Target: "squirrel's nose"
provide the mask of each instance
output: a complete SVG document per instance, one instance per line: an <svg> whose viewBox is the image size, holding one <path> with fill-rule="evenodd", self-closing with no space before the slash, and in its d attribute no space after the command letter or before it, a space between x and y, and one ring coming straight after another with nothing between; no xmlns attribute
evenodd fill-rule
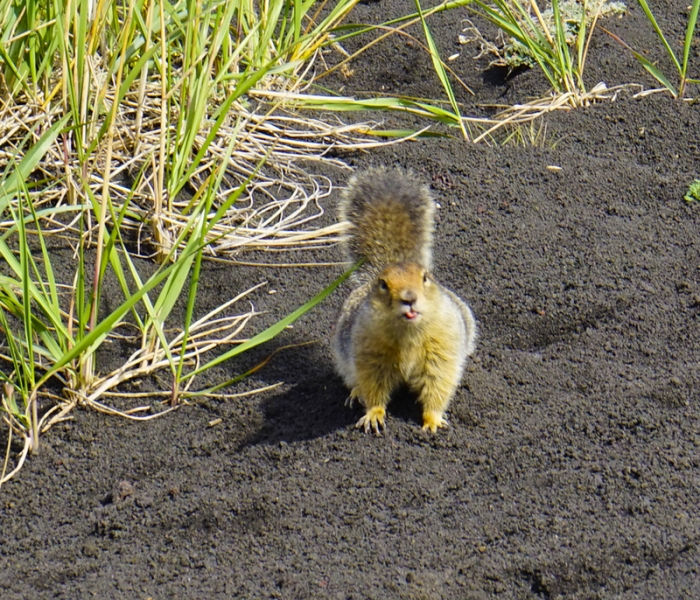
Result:
<svg viewBox="0 0 700 600"><path fill-rule="evenodd" d="M417 300L417 295L415 291L409 289L407 290L402 290L401 295L400 293L400 298L403 304L409 305L413 305Z"/></svg>

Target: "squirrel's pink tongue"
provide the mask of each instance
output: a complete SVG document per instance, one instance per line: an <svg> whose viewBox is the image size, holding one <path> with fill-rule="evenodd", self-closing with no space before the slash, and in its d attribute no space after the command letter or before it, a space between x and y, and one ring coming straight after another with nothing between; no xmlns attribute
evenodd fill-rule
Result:
<svg viewBox="0 0 700 600"><path fill-rule="evenodd" d="M410 320L412 320L416 318L418 314L417 312L409 311L408 310L405 314L406 318Z"/></svg>

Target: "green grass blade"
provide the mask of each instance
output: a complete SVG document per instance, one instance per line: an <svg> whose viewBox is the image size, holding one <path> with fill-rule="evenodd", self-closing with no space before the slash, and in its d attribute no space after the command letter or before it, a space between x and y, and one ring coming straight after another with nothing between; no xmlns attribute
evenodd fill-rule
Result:
<svg viewBox="0 0 700 600"><path fill-rule="evenodd" d="M261 344L271 340L281 333L284 329L293 323L299 318L314 307L328 296L352 274L361 264L358 262L318 294L292 313L247 341L239 345L209 362L201 366L197 369L185 375L183 379L194 377L212 368L221 363Z"/></svg>
<svg viewBox="0 0 700 600"><path fill-rule="evenodd" d="M636 51L617 35L604 28L601 28L618 43L625 48L630 51L640 64L676 98L678 97L678 92L673 84L668 79L661 70L642 55Z"/></svg>
<svg viewBox="0 0 700 600"><path fill-rule="evenodd" d="M647 71L662 84L665 88L669 90L674 97L678 97L678 91L661 70L638 52L633 51L634 56Z"/></svg>
<svg viewBox="0 0 700 600"><path fill-rule="evenodd" d="M68 332L60 318L52 309L51 305L47 302L44 295L29 278L23 280L22 275L24 268L20 261L18 261L13 250L12 251L4 240L0 238L0 255L17 276L21 282L20 286L27 285L31 298L36 303L39 310L39 314L43 314L49 320L52 327L62 336L69 338ZM22 319L21 315L17 315L18 318Z"/></svg>
<svg viewBox="0 0 700 600"><path fill-rule="evenodd" d="M297 107L302 108L342 112L346 111L387 110L406 112L420 116L433 119L451 126L459 126L458 117L453 113L436 106L410 99L386 97L362 99L357 100L352 98L315 97L309 98L299 97L296 101Z"/></svg>
<svg viewBox="0 0 700 600"><path fill-rule="evenodd" d="M213 116L215 120L204 142L180 178L173 178L173 189L169 192L171 197L175 197L187 183L200 164L201 160L205 157L206 153L221 127L225 123L229 117L228 111L234 102L244 94L269 72L265 70L272 64L270 62L267 66L255 72L250 73L249 77L243 79L235 89L215 112Z"/></svg>
<svg viewBox="0 0 700 600"><path fill-rule="evenodd" d="M673 62L679 74L682 72L681 66L674 52L657 22L654 15L649 6L646 0L638 0L639 4L664 47L667 53Z"/></svg>
<svg viewBox="0 0 700 600"><path fill-rule="evenodd" d="M261 35L260 42L256 50L255 62L256 66L262 67L262 65L269 61L269 50L271 45L271 41L275 33L279 19L280 14L285 3L278 0L268 3L268 11L264 11L264 17L261 21Z"/></svg>
<svg viewBox="0 0 700 600"><path fill-rule="evenodd" d="M415 4L419 15L428 46L435 71L447 95L453 110L454 118L458 123L465 140L470 139L464 125L456 98L443 64L436 44L424 17L420 3L420 0L415 0Z"/></svg>
<svg viewBox="0 0 700 600"><path fill-rule="evenodd" d="M71 115L65 115L55 122L25 154L21 161L17 165L15 169L4 181L0 183L0 215L4 212L10 202L15 196L20 189L22 184L38 165L55 141L57 137L68 121Z"/></svg>
<svg viewBox="0 0 700 600"><path fill-rule="evenodd" d="M334 34L333 42L340 43L350 38L376 31L377 26L358 23L342 24L334 28ZM429 9L423 10L423 16L428 17L434 14L459 8L475 3L478 0L454 0L447 2L443 2ZM381 24L384 29L393 27L409 21L420 20L419 13L411 13L388 21Z"/></svg>
<svg viewBox="0 0 700 600"><path fill-rule="evenodd" d="M686 76L690 52L692 45L695 30L700 9L700 0L694 0L688 20L686 29L683 53L683 59L681 75L684 80Z"/></svg>
<svg viewBox="0 0 700 600"><path fill-rule="evenodd" d="M14 373L12 379L4 373L0 372L0 381L10 385L13 392L17 391L21 395L23 402L23 408L21 409L15 400L12 392L3 394L8 408L12 415L28 433L32 429L31 422L31 415L28 409L28 404L27 400L30 394L29 383L24 375L25 366L27 361L22 351L21 346L16 340L13 332L11 331L4 311L0 304L0 331L4 331ZM2 403L0 403L0 412L2 412Z"/></svg>
<svg viewBox="0 0 700 600"><path fill-rule="evenodd" d="M446 133L439 132L411 130L396 129L392 130L371 130L363 131L363 135L384 138L394 138L398 139L414 137L415 138L438 138L453 137Z"/></svg>
<svg viewBox="0 0 700 600"><path fill-rule="evenodd" d="M24 208L22 199L24 195L20 194L17 215L21 277L22 285L22 321L25 337L24 341L28 354L26 362L24 366L28 380L29 388L33 388L35 379L34 376L34 358L32 353L33 341L32 294L30 289L31 281L29 269L31 258L31 251L27 244L26 232L24 220Z"/></svg>
<svg viewBox="0 0 700 600"><path fill-rule="evenodd" d="M41 227L40 222L34 207L34 204L29 197L26 188L25 190L26 198L36 231L40 246L43 260L44 270L48 288L48 293L45 294L55 313L59 314L60 310L56 280L52 265L51 259ZM38 276L38 280L44 285L43 279Z"/></svg>
<svg viewBox="0 0 700 600"><path fill-rule="evenodd" d="M196 254L188 288L188 294L180 353L176 371L176 381L179 382L182 377L182 372L185 361L185 357L188 347L189 334L192 321L200 278L201 268L203 256L203 249L206 245L205 234L205 226L201 227L199 242L199 249Z"/></svg>
<svg viewBox="0 0 700 600"><path fill-rule="evenodd" d="M48 368L36 385L41 386L66 365L84 353L91 353L99 344L120 321L126 313L133 309L148 293L164 281L176 269L176 264L171 264L156 271L153 275L116 309L96 325L95 329L89 332L81 339L77 341L74 346L52 365Z"/></svg>
<svg viewBox="0 0 700 600"><path fill-rule="evenodd" d="M582 76L585 59L585 51L587 35L587 25L586 25L588 9L588 4L587 0L583 0L582 7L581 18L578 24L578 31L575 42L576 58L576 71L580 89L584 90ZM595 27L595 19L592 26Z"/></svg>
<svg viewBox="0 0 700 600"><path fill-rule="evenodd" d="M555 46L554 50L558 66L558 72L565 88L569 91L573 91L573 74L570 51L566 39L566 34L564 30L564 25L559 6L559 0L552 0L552 5L555 28ZM585 13L583 18L585 22Z"/></svg>
<svg viewBox="0 0 700 600"><path fill-rule="evenodd" d="M29 383L24 376L24 371L27 361L22 352L22 344L17 341L14 333L11 329L5 313L6 306L5 301L0 292L0 331L3 331L5 335L5 343L8 347L13 368L14 374L14 378L11 382L20 389L24 398L28 396ZM13 414L17 415L21 414L16 404L12 403ZM2 377L9 381L11 380L2 372ZM14 314L12 310L9 314Z"/></svg>

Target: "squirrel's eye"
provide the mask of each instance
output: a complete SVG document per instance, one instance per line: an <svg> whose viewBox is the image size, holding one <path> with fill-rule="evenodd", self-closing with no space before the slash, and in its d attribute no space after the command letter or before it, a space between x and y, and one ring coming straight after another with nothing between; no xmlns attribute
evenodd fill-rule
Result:
<svg viewBox="0 0 700 600"><path fill-rule="evenodd" d="M427 271L425 271L423 275L423 283L427 283L429 280L429 275Z"/></svg>
<svg viewBox="0 0 700 600"><path fill-rule="evenodd" d="M380 290L385 292L388 291L388 286L385 280L384 279L380 279L379 282L379 288Z"/></svg>

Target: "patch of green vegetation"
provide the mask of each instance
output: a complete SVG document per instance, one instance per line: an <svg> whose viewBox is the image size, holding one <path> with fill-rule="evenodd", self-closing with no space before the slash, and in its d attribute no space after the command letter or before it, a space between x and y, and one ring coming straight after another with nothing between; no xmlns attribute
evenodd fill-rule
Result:
<svg viewBox="0 0 700 600"><path fill-rule="evenodd" d="M696 179L689 185L688 190L685 196L684 195L684 200L689 203L693 203L700 202L700 179Z"/></svg>
<svg viewBox="0 0 700 600"><path fill-rule="evenodd" d="M567 45L571 46L575 44L583 25L590 27L596 18L624 14L627 6L622 2L606 0L591 0L582 3L576 0L565 0L557 3L563 26L564 37ZM501 51L501 64L510 68L524 67L537 68L537 61L533 52L528 46L514 38L509 38L505 43ZM532 20L537 31L530 31L535 36L544 33L546 37L556 38L555 13L553 4L557 4L556 0L547 4L547 8L541 12L542 19Z"/></svg>
<svg viewBox="0 0 700 600"><path fill-rule="evenodd" d="M674 48L678 44L672 39L668 40L646 0L637 0L659 41L675 69L675 73L663 69L656 63L651 61L641 53L636 51L632 48L618 36L612 33L608 32L619 44L631 51L640 64L675 98L681 99L685 98L688 84L700 85L700 79L689 77L689 71L691 51L695 37L695 31L700 11L700 0L693 0L692 5L688 6L688 16L685 29L685 34L681 55Z"/></svg>
<svg viewBox="0 0 700 600"><path fill-rule="evenodd" d="M496 56L491 66L504 66L511 69L523 66L539 68L547 78L555 92L560 95L567 94L567 102L574 106L586 104L590 97L586 90L583 79L583 73L591 35L600 16L625 12L624 4L607 0L586 0L581 4L572 0L554 0L542 11L535 2L521 0L474 0L475 12L498 27L500 31L500 39L493 41L487 40L471 22L460 38L460 43L477 42L481 45L481 55L488 53Z"/></svg>

